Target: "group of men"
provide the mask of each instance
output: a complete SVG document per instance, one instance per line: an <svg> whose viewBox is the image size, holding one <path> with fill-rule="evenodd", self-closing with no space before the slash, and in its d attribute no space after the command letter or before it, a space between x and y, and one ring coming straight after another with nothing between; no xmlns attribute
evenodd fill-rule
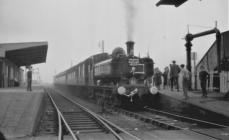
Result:
<svg viewBox="0 0 229 140"><path fill-rule="evenodd" d="M191 76L191 72L186 69L184 64L180 65L180 68L176 63L176 61L172 61L172 64L170 66L170 77L171 91L173 91L173 87L175 84L178 92L179 90L179 86L178 82L179 72L182 79L183 95L184 93L185 100L188 99L188 95L187 92L189 88ZM204 66L201 66L200 69L199 76L202 92L202 97L207 97L207 92L206 87L207 79L209 76L208 72L205 70Z"/></svg>

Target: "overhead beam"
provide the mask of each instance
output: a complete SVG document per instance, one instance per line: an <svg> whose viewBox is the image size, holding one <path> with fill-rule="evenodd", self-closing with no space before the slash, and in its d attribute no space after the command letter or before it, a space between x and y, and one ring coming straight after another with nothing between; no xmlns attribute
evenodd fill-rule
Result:
<svg viewBox="0 0 229 140"><path fill-rule="evenodd" d="M155 6L166 5L175 5L173 6L178 7L187 1L188 0L161 0L155 4L157 5Z"/></svg>

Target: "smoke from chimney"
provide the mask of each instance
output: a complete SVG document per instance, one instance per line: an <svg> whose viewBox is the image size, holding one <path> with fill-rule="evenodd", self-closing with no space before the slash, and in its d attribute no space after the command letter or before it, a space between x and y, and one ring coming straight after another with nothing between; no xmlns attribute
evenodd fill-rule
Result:
<svg viewBox="0 0 229 140"><path fill-rule="evenodd" d="M136 14L136 8L134 4L134 0L121 0L123 1L126 13L126 19L125 17L126 21L127 35L127 40L133 40L134 26L134 22Z"/></svg>

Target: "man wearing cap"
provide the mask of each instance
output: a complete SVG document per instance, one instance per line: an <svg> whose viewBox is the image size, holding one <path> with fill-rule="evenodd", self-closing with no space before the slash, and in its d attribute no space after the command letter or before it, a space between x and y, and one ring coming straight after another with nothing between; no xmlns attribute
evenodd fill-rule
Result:
<svg viewBox="0 0 229 140"><path fill-rule="evenodd" d="M180 65L181 69L181 73L180 71L181 75L182 81L183 92L185 101L186 100L188 99L188 93L187 95L189 82L190 80L191 74L184 66L186 65L182 64Z"/></svg>
<svg viewBox="0 0 229 140"><path fill-rule="evenodd" d="M200 70L199 75L200 82L202 91L202 97L206 98L207 97L207 93L206 86L207 80L209 76L209 73L206 71L204 66L200 66Z"/></svg>
<svg viewBox="0 0 229 140"><path fill-rule="evenodd" d="M180 71L180 69L178 65L177 65L175 60L172 61L173 64L170 65L170 73L171 87L171 91L173 91L173 86L176 85L177 87L177 91L179 91L178 76L178 75Z"/></svg>

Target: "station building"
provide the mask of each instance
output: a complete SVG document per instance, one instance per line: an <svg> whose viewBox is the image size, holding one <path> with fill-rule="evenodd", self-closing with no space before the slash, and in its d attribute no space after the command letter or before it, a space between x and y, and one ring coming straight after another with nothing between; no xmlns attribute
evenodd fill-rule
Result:
<svg viewBox="0 0 229 140"><path fill-rule="evenodd" d="M220 73L218 72L217 49L216 41L214 42L202 58L199 62L196 67L197 75L197 89L201 90L199 77L200 67L203 66L204 66L207 71L209 72L210 76L209 82L207 87L209 91L216 91L220 92L225 93L228 91L229 91L229 31L227 31L222 33L221 34L221 48L220 46L221 53L221 57L220 61L221 63L220 65L221 69Z"/></svg>
<svg viewBox="0 0 229 140"><path fill-rule="evenodd" d="M22 85L25 81L25 71L21 68L24 66L29 66L35 64L46 62L46 58L48 46L48 42L25 42L21 43L8 43L0 44L0 87L2 88L9 87L13 87Z"/></svg>

